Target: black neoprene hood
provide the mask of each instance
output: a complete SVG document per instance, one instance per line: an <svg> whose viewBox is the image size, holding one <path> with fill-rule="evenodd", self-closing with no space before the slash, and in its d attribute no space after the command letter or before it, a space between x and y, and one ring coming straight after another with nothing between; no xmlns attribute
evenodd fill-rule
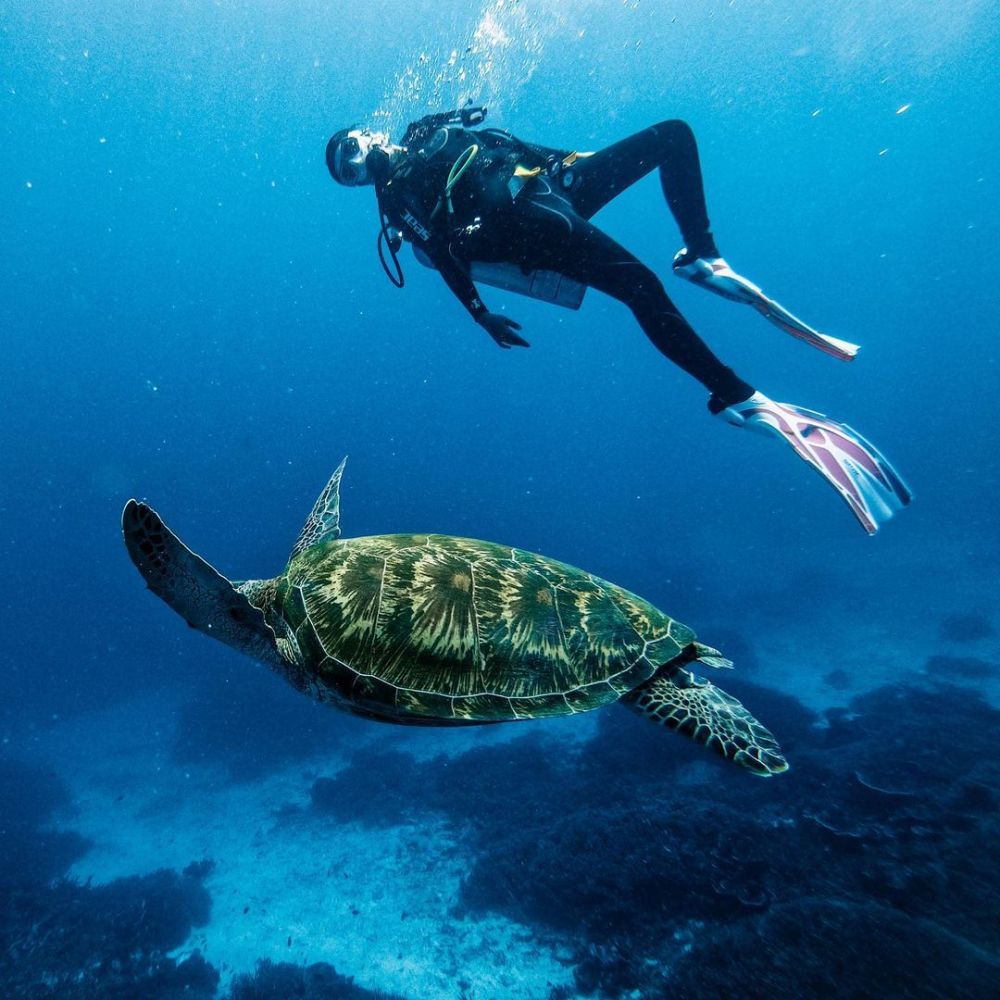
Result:
<svg viewBox="0 0 1000 1000"><path fill-rule="evenodd" d="M329 140L326 149L326 163L332 178L340 184L341 182L335 170L335 157L337 146L349 135L350 128L338 130Z"/></svg>

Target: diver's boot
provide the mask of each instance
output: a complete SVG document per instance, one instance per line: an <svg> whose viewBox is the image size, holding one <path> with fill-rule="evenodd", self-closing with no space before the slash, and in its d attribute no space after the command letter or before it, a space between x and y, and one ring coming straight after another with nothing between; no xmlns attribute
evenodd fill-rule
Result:
<svg viewBox="0 0 1000 1000"><path fill-rule="evenodd" d="M675 256L672 267L675 274L728 300L750 305L786 333L838 359L848 361L856 356L860 346L821 333L799 319L774 300L765 295L759 287L732 269L723 257L717 256L698 256L683 248Z"/></svg>
<svg viewBox="0 0 1000 1000"><path fill-rule="evenodd" d="M711 410L722 415L729 423L782 438L839 493L868 534L874 535L881 524L911 502L912 493L892 466L878 450L854 430L819 413L790 404L776 402L755 391L749 399L723 408L715 396L710 403Z"/></svg>

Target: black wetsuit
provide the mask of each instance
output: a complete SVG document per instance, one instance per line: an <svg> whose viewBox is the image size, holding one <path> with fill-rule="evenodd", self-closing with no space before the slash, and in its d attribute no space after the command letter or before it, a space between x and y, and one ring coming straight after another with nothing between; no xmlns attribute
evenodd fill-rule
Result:
<svg viewBox="0 0 1000 1000"><path fill-rule="evenodd" d="M658 167L665 197L691 256L718 256L710 229L696 144L691 128L681 121L664 121L588 156L572 159L571 153L530 144L497 129L466 129L456 124L442 124L440 115L412 124L402 140L407 152L388 178L377 185L380 204L389 222L422 248L475 319L486 311L467 269L471 261L509 262L528 270L549 269L604 292L627 305L657 350L701 382L713 395L713 410L747 399L754 390L711 352L669 299L659 278L633 255L588 220L626 188ZM459 157L475 143L481 150L453 187L449 206L444 194L449 174ZM534 177L511 180L518 165L524 171L541 168Z"/></svg>

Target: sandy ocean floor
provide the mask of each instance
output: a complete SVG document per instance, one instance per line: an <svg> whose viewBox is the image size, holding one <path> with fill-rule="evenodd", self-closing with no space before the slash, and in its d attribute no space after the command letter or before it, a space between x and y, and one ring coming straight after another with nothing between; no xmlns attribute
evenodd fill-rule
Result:
<svg viewBox="0 0 1000 1000"><path fill-rule="evenodd" d="M93 840L94 847L69 873L97 884L166 867L181 870L193 861L211 857L217 865L204 884L213 898L211 923L195 932L179 956L196 949L223 973L223 989L235 973L252 971L258 959L304 964L328 962L361 985L428 1000L507 996L547 998L552 985L573 982L568 950L539 940L534 931L501 918L457 919L452 912L467 862L443 824L428 821L375 830L306 813L284 821L278 813L289 806L308 807L307 792L315 776L332 776L347 761L326 755L322 761L302 761L250 783L232 784L221 770L210 768L179 769L167 759L171 734L165 729L123 742L121 707L114 713L92 714L51 732L40 749L55 760L77 747L72 775L73 811L63 825ZM426 730L396 742L420 757L429 746ZM444 744L460 753L478 742L474 735L450 733ZM87 759L77 756L80 745L91 748ZM148 718L147 706L136 706L138 717Z"/></svg>
<svg viewBox="0 0 1000 1000"><path fill-rule="evenodd" d="M180 767L171 761L170 709L157 697L156 707L141 702L71 719L38 736L34 752L49 760L71 788L75 807L62 825L92 839L94 846L73 868L72 875L100 883L165 867L179 869L206 857L216 862L205 884L213 899L211 922L193 934L185 950L197 949L222 972L224 989L234 973L251 971L260 958L304 964L326 961L364 986L397 992L414 1000L513 997L546 1000L553 985L573 983L567 946L539 939L535 931L500 918L458 918L453 912L468 861L443 824L433 820L374 830L352 822L341 824L307 811L309 788L316 777L336 774L355 747L337 749L320 759L297 761L258 780L233 784L221 767ZM964 576L960 587L951 587L943 612L939 595L930 583L890 627L851 612L866 599L863 587L850 593L851 608L831 600L816 603L792 628L769 623L754 643L758 664L747 679L793 693L815 710L846 704L853 694L907 677L919 678L929 655L967 656L1000 663L1000 640L994 635L956 645L940 632L941 615L979 606L994 585L986 572ZM523 735L529 725L543 725L562 739L585 739L593 732L594 716L543 723L452 732L371 727L370 741L426 757ZM996 676L976 684L1000 703ZM832 669L840 670L836 684L828 680Z"/></svg>

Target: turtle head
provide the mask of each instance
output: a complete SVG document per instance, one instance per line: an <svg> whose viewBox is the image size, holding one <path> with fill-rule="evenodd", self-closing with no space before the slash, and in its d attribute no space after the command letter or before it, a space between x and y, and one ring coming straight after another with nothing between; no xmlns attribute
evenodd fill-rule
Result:
<svg viewBox="0 0 1000 1000"><path fill-rule="evenodd" d="M274 632L267 623L259 602L266 601L268 593L273 593L273 581L248 581L235 585L187 547L164 523L157 513L146 504L133 499L126 504L122 517L123 538L130 557L151 590L186 620L190 626L240 651L274 666L283 665L277 646Z"/></svg>

